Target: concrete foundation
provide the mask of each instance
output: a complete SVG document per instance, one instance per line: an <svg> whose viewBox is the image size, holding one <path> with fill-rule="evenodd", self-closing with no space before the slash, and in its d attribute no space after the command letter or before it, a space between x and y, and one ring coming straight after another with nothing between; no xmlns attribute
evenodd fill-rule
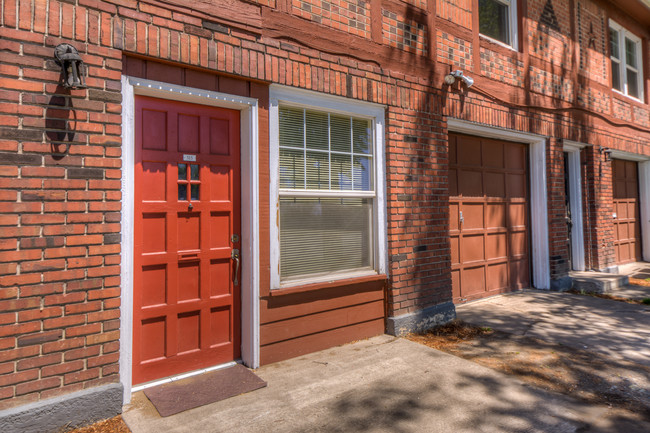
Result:
<svg viewBox="0 0 650 433"><path fill-rule="evenodd" d="M456 318L455 305L451 302L447 302L416 312L395 317L388 317L387 322L387 333L391 335L400 336L410 333L415 333L424 331L446 323Z"/></svg>
<svg viewBox="0 0 650 433"><path fill-rule="evenodd" d="M118 383L106 385L77 392L6 410L0 412L0 431L4 433L46 433L63 431L67 429L85 426L97 421L113 417L122 412L122 385Z"/></svg>

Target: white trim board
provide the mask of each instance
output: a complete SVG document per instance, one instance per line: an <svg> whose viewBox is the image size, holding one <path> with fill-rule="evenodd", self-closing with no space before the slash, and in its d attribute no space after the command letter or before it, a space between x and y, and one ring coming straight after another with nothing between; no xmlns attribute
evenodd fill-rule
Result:
<svg viewBox="0 0 650 433"><path fill-rule="evenodd" d="M581 149L587 146L585 144L563 139L563 152L568 152L568 166L564 170L568 170L570 201L569 203L572 223L571 236L571 254L573 270L582 271L586 270L585 258L584 235L584 225L582 199L582 184L580 156Z"/></svg>
<svg viewBox="0 0 650 433"><path fill-rule="evenodd" d="M650 156L637 154L616 150L611 150L611 157L613 158L638 162L638 172L640 211L642 246L643 261L650 261Z"/></svg>
<svg viewBox="0 0 650 433"><path fill-rule="evenodd" d="M546 137L534 134L483 125L459 119L447 118L448 131L529 144L530 148L529 156L530 166L530 187L531 195L530 199L531 233L532 277L533 286L538 289L550 289L549 233L548 226L548 217L546 171Z"/></svg>
<svg viewBox="0 0 650 433"><path fill-rule="evenodd" d="M278 85L271 85L269 99L270 176L270 238L271 290L321 281L331 281L333 277L313 278L281 283L279 270L280 262L279 203L279 103L285 102L293 106L368 118L373 120L375 147L374 164L375 182L373 222L375 229L375 268L373 273L388 275L387 234L385 164L385 107L379 104L364 102ZM337 279L349 278L359 275L354 272L342 274ZM359 197L366 193L355 193ZM324 195L333 194L328 191Z"/></svg>
<svg viewBox="0 0 650 433"><path fill-rule="evenodd" d="M120 380L124 388L124 404L130 402L132 387L133 283L134 174L134 110L134 94L240 110L241 115L241 223L242 233L241 322L241 353L243 363L252 368L258 368L260 360L259 311L260 258L259 235L259 142L258 99L244 97L131 77L122 76L123 107L122 126L122 234L121 238L122 260L121 274L122 290L120 336Z"/></svg>

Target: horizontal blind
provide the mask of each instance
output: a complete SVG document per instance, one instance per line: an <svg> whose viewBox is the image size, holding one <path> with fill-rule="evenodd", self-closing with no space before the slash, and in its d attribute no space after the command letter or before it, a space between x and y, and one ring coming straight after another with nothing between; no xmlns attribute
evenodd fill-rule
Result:
<svg viewBox="0 0 650 433"><path fill-rule="evenodd" d="M374 192L372 125L371 120L310 109L281 106L279 110L279 173L281 194L279 202L280 260L280 275L282 281L339 272L374 268L373 232L373 198L361 198L352 196L355 191ZM331 197L332 193L340 190L340 197ZM300 197L292 195L292 191L301 191ZM323 196L325 190L329 193L328 197Z"/></svg>
<svg viewBox="0 0 650 433"><path fill-rule="evenodd" d="M372 199L352 198L347 199L329 198L295 198L281 197L280 202L280 267L281 279L285 280L292 277L303 277L318 274L360 269L373 267L372 222Z"/></svg>

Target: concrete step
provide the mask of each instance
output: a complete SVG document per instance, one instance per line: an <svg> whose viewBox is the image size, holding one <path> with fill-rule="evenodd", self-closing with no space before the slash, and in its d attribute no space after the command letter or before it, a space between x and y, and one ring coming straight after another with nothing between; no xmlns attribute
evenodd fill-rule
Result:
<svg viewBox="0 0 650 433"><path fill-rule="evenodd" d="M629 279L627 275L587 271L574 271L569 273L572 280L572 289L592 293L610 293L629 284Z"/></svg>

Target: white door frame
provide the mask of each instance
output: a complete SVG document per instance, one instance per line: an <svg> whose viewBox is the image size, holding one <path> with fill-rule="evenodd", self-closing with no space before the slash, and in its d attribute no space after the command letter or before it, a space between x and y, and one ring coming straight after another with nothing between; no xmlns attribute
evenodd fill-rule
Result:
<svg viewBox="0 0 650 433"><path fill-rule="evenodd" d="M571 235L571 261L573 270L582 271L586 271L585 256L583 207L582 202L582 184L580 154L581 150L587 146L586 144L568 140L563 140L563 152L568 152L567 165L569 184L569 204L572 224Z"/></svg>
<svg viewBox="0 0 650 433"><path fill-rule="evenodd" d="M121 279L120 380L124 388L124 404L128 403L131 397L132 379L133 289L133 256L134 202L135 102L134 95L142 95L238 110L241 114L241 187L242 267L241 288L241 360L252 369L258 367L260 357L259 314L259 179L258 144L259 128L257 99L244 97L131 77L122 76L122 177Z"/></svg>
<svg viewBox="0 0 650 433"><path fill-rule="evenodd" d="M644 261L650 261L650 156L642 155L616 150L611 150L611 158L613 158L638 162L638 172L639 198L642 245L642 253Z"/></svg>
<svg viewBox="0 0 650 433"><path fill-rule="evenodd" d="M529 158L530 162L530 186L531 196L530 201L531 231L532 281L534 288L550 290L550 273L548 215L546 175L546 137L539 135L479 124L460 119L448 118L447 123L448 131L527 144L530 146Z"/></svg>

